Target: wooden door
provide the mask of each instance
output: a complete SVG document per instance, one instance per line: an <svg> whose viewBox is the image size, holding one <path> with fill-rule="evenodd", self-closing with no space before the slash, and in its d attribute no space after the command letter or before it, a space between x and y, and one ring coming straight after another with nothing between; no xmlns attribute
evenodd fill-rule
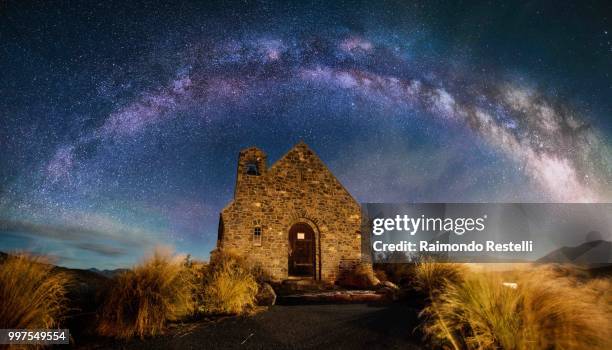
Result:
<svg viewBox="0 0 612 350"><path fill-rule="evenodd" d="M313 277L315 269L315 237L313 229L307 223L299 223L292 226L289 232L289 275L294 276Z"/></svg>

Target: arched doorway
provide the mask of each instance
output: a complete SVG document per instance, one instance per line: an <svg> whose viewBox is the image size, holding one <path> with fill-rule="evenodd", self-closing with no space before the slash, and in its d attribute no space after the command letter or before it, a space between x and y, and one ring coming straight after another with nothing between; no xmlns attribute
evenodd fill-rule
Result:
<svg viewBox="0 0 612 350"><path fill-rule="evenodd" d="M288 268L289 276L308 277L315 277L316 265L315 253L316 249L316 240L314 231L310 225L301 222L293 225L289 231L289 247Z"/></svg>

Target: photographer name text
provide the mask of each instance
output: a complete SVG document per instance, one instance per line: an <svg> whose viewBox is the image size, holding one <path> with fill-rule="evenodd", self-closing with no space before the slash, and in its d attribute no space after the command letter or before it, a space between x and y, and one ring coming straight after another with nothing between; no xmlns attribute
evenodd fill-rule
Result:
<svg viewBox="0 0 612 350"><path fill-rule="evenodd" d="M533 241L507 242L497 242L488 240L482 243L474 241L467 243L440 243L439 241L431 242L422 240L417 242L406 241L402 241L391 243L385 243L381 241L373 241L373 251L380 252L466 252L533 252Z"/></svg>

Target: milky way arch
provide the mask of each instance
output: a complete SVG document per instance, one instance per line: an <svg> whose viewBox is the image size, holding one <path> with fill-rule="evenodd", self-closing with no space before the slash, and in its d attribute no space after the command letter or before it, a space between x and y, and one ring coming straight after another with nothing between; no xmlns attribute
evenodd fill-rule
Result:
<svg viewBox="0 0 612 350"><path fill-rule="evenodd" d="M365 99L373 104L422 111L442 125L457 125L466 127L479 137L511 158L526 175L539 185L550 201L569 202L591 202L604 201L608 198L610 171L609 148L583 118L567 105L559 102L534 88L511 82L484 78L470 79L460 74L453 76L422 62L415 62L398 47L355 35L344 35L331 38L285 39L266 37L209 42L194 46L183 53L184 61L166 85L141 94L129 103L115 109L98 128L84 134L77 140L62 145L44 167L46 175L42 186L47 187L71 181L71 173L80 160L76 150L87 145L121 142L158 124L176 118L182 111L195 106L204 110L203 117L207 117L206 108L227 104L259 103L257 99L280 87L302 90L323 88L328 90L345 91Z"/></svg>

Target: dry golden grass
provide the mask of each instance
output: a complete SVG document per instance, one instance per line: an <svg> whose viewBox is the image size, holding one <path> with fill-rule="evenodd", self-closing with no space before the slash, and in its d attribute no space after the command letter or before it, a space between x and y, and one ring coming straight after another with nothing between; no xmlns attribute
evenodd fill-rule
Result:
<svg viewBox="0 0 612 350"><path fill-rule="evenodd" d="M590 280L585 284L587 288L593 291L598 304L603 308L608 309L609 314L612 315L612 278L598 278Z"/></svg>
<svg viewBox="0 0 612 350"><path fill-rule="evenodd" d="M258 291L258 286L256 278L250 266L245 259L237 254L225 251L227 252L218 252L213 256L205 274L202 290L199 302L199 312L206 314L241 314L251 309L255 304L255 298Z"/></svg>
<svg viewBox="0 0 612 350"><path fill-rule="evenodd" d="M379 280L370 264L360 263L348 269L343 270L343 271L335 283L344 287L362 289L368 289L380 284L381 281Z"/></svg>
<svg viewBox="0 0 612 350"><path fill-rule="evenodd" d="M385 254L375 256L375 261L372 266L378 279L382 281L389 281L401 287L408 288L411 283L414 279L414 273L415 265L409 257L402 252L390 252Z"/></svg>
<svg viewBox="0 0 612 350"><path fill-rule="evenodd" d="M385 270L382 270L378 269L373 271L375 276L379 281L384 282L389 281L389 278Z"/></svg>
<svg viewBox="0 0 612 350"><path fill-rule="evenodd" d="M66 290L71 279L65 273L52 272L53 266L46 263L44 259L22 255L12 255L7 257L4 262L0 263L0 329L46 329L58 327L63 316L67 310Z"/></svg>
<svg viewBox="0 0 612 350"><path fill-rule="evenodd" d="M483 274L478 274L466 278L464 282L457 284L447 284L443 290L439 290L437 295L432 298L431 303L422 313L430 317L423 330L434 339L443 343L448 342L456 349L462 348L475 349L489 349L498 346L504 349L516 349L516 344L512 344L518 325L515 313L518 305L518 292L502 285L502 281Z"/></svg>
<svg viewBox="0 0 612 350"><path fill-rule="evenodd" d="M598 280L584 282L563 271L548 267L535 267L530 270L524 270L514 275L515 289L503 285L507 280L508 274L487 272L464 274L462 281L444 284L437 294L433 296L430 304L421 314L427 318L423 330L436 344L462 349L609 349L612 324L610 309L610 281Z"/></svg>
<svg viewBox="0 0 612 350"><path fill-rule="evenodd" d="M189 268L184 265L184 257L178 256L173 256L169 249L157 248L150 257L130 271L123 273L116 277L102 307L98 327L98 334L126 339L134 336L145 337L163 333L168 321L176 320L193 312L194 305L192 295L194 288L193 278Z"/></svg>
<svg viewBox="0 0 612 350"><path fill-rule="evenodd" d="M412 286L416 290L423 293L427 296L431 298L435 296L446 288L447 285L452 284L456 284L462 281L466 270L463 265L455 263L443 263L425 259L414 266Z"/></svg>

